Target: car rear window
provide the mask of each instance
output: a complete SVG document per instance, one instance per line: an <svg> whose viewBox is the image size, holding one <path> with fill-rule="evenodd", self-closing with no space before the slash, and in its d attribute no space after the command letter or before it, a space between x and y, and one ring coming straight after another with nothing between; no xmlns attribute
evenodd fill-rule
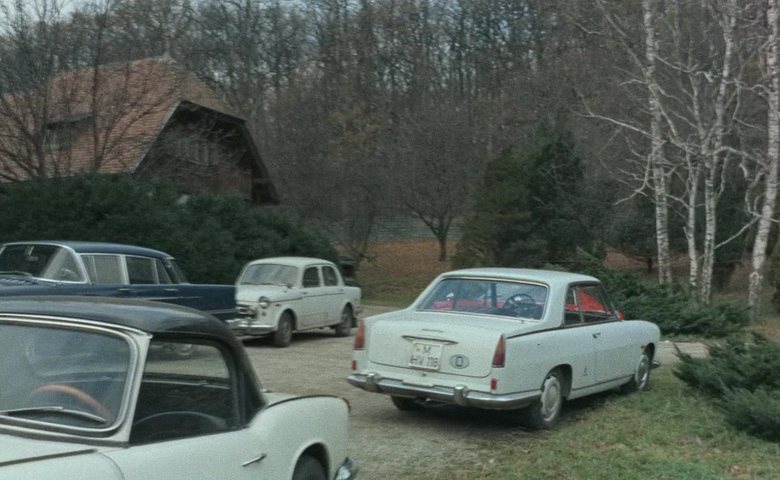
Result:
<svg viewBox="0 0 780 480"><path fill-rule="evenodd" d="M447 278L440 281L432 291L418 305L417 310L486 314L517 318L534 319L541 319L547 302L548 290L546 286L527 282L518 282L490 279Z"/></svg>

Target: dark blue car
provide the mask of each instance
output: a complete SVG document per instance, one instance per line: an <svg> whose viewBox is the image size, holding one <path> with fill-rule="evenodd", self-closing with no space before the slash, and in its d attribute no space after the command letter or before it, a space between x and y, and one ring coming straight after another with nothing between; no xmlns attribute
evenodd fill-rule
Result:
<svg viewBox="0 0 780 480"><path fill-rule="evenodd" d="M163 252L143 247L109 243L66 241L32 241L7 243L0 247L0 297L27 295L81 295L152 300L181 305L201 310L224 320L236 317L235 289L234 285L201 285L188 283L173 257Z"/></svg>

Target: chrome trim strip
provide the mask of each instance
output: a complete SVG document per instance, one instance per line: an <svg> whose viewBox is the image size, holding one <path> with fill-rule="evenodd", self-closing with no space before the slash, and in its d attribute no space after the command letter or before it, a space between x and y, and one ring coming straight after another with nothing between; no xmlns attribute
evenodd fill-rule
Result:
<svg viewBox="0 0 780 480"><path fill-rule="evenodd" d="M438 386L428 387L411 385L395 379L383 378L375 373L369 373L365 375L354 374L347 377L348 382L354 386L372 392L408 397L418 397L461 406L470 406L488 409L501 410L509 410L522 408L540 398L540 391L517 392L508 394L495 394L469 390L464 384L453 387Z"/></svg>
<svg viewBox="0 0 780 480"><path fill-rule="evenodd" d="M405 340L414 342L415 341L431 341L440 343L444 345L453 345L458 344L458 342L434 337L425 337L410 335L401 335Z"/></svg>

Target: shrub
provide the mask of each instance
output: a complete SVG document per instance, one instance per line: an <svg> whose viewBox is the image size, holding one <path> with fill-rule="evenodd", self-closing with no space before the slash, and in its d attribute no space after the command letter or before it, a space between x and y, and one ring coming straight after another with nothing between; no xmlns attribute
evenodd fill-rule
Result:
<svg viewBox="0 0 780 480"><path fill-rule="evenodd" d="M600 260L581 252L578 258L577 269L582 272L600 278L617 308L622 311L627 318L646 320L657 324L665 335L701 335L707 337L724 337L744 330L749 323L748 306L732 302L714 302L709 305L695 303L684 287L677 285L668 286L644 283L636 275L607 268Z"/></svg>
<svg viewBox="0 0 780 480"><path fill-rule="evenodd" d="M0 198L0 242L16 240L81 240L125 243L159 249L176 256L191 282L233 283L243 264L252 259L276 255L304 255L335 259L336 253L326 239L297 222L281 215L255 206L238 197L206 194L193 196L183 203L181 191L164 181L123 176L85 176L35 181L7 187Z"/></svg>
<svg viewBox="0 0 780 480"><path fill-rule="evenodd" d="M780 369L780 345L758 335L746 340L743 336L732 337L722 344L710 346L709 358L695 359L687 355L680 355L681 362L674 372L676 376L695 389L714 397L718 397L728 392L742 389L752 392L761 387L773 389L780 388L780 377L777 373Z"/></svg>
<svg viewBox="0 0 780 480"><path fill-rule="evenodd" d="M721 407L726 415L726 420L736 428L765 439L775 441L780 441L780 388L770 389L759 387L753 392L743 389L726 392Z"/></svg>
<svg viewBox="0 0 780 480"><path fill-rule="evenodd" d="M743 338L731 338L722 345L711 347L709 359L694 359L686 355L681 355L681 363L674 371L675 375L693 388L713 398L726 416L727 421L735 427L757 436L776 441L780 440L780 376L776 374L780 369L780 345L759 336L755 336L747 341Z"/></svg>

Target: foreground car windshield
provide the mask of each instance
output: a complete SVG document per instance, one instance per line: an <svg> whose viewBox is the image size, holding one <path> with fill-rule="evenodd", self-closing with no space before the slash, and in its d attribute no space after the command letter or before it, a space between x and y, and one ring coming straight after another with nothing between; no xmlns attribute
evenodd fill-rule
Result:
<svg viewBox="0 0 780 480"><path fill-rule="evenodd" d="M487 279L477 279L447 278L442 280L418 305L417 310L474 313L531 319L541 319L547 299L547 287L536 284Z"/></svg>
<svg viewBox="0 0 780 480"><path fill-rule="evenodd" d="M99 332L67 329L44 325L0 323L0 349L3 353L3 360L0 364L0 423L35 422L25 426L47 428L47 424L56 428L104 429L114 424L120 411L131 360L131 350L128 342L120 337Z"/></svg>
<svg viewBox="0 0 780 480"><path fill-rule="evenodd" d="M248 266L239 280L239 284L244 285L295 285L297 277L298 269L292 266L277 264L257 264Z"/></svg>
<svg viewBox="0 0 780 480"><path fill-rule="evenodd" d="M6 246L0 253L0 275L18 275L34 277L51 280L83 282L85 280L79 269L77 261L71 251L56 245L34 245L16 244Z"/></svg>

